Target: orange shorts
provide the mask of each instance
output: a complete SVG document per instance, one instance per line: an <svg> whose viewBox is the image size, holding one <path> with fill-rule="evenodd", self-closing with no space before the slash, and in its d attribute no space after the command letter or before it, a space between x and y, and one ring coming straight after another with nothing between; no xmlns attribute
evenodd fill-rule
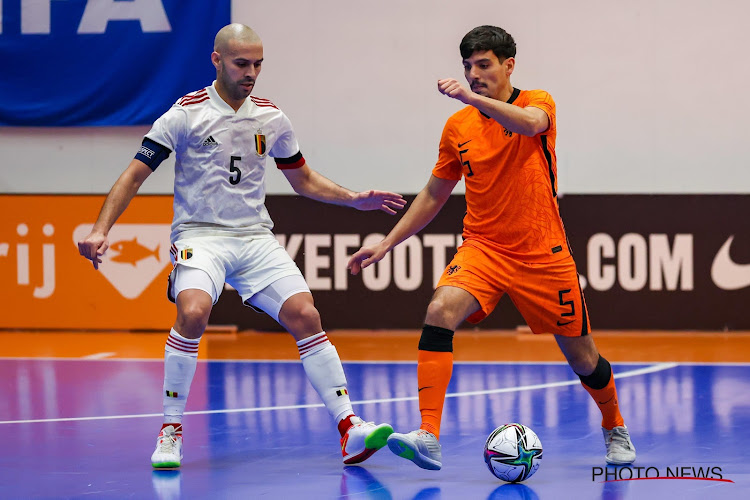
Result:
<svg viewBox="0 0 750 500"><path fill-rule="evenodd" d="M481 308L466 319L472 323L478 323L491 313L504 293L507 293L534 334L550 333L574 337L588 334L591 330L588 315L575 264L571 255L555 262L539 263L524 263L503 255L485 244L475 240L465 240L440 278L437 287L450 286L461 288L476 298Z"/></svg>

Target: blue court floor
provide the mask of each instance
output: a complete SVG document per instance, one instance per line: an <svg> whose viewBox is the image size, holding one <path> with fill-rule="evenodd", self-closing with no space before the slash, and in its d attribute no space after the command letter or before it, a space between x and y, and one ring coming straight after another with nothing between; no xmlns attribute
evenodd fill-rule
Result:
<svg viewBox="0 0 750 500"><path fill-rule="evenodd" d="M185 457L180 471L152 471L149 461L161 421L162 360L8 359L0 360L0 499L56 498L213 499L507 499L689 499L750 498L750 438L750 364L612 364L617 377L620 405L639 456L633 467L605 467L599 412L567 365L555 363L456 363L442 423L443 470L425 471L383 449L361 466L343 467L336 427L306 379L300 362L218 361L199 362L184 421ZM391 423L397 431L407 432L419 426L415 363L344 363L356 412L368 420ZM527 482L515 485L505 484L490 474L481 457L486 435L505 422L520 422L535 430L545 447L541 467Z"/></svg>

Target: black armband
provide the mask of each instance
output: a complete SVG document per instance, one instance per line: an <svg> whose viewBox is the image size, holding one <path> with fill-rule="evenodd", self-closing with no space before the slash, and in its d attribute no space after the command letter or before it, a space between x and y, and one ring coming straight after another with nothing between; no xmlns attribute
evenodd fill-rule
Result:
<svg viewBox="0 0 750 500"><path fill-rule="evenodd" d="M146 164L153 171L158 167L161 162L168 158L171 153L171 150L164 146L148 138L144 138L141 146L139 150L135 155L135 159L139 160Z"/></svg>
<svg viewBox="0 0 750 500"><path fill-rule="evenodd" d="M300 168L305 164L305 160L303 156L299 150L296 154L288 158L273 158L276 164L278 169L283 170Z"/></svg>

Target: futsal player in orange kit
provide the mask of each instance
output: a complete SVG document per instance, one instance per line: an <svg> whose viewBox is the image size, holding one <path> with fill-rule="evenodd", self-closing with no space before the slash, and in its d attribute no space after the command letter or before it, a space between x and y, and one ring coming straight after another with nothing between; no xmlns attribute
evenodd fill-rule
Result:
<svg viewBox="0 0 750 500"><path fill-rule="evenodd" d="M463 243L442 275L427 310L418 353L418 392L422 422L420 428L407 434L394 433L387 439L390 450L423 468L436 470L442 467L441 449L438 439L445 395L452 372L454 330L465 320L476 324L490 314L504 293L508 294L534 334L553 333L560 349L600 409L608 464L626 464L635 461L635 450L619 410L615 383L609 362L600 355L592 339L585 302L559 212L557 196L557 174L555 150L556 131L555 102L545 90L519 91L509 81L515 65L516 45L511 35L496 26L480 26L468 32L459 44L468 88L453 79L438 80L438 91L467 105L448 119L440 141L438 161L425 188L418 195L407 212L380 243L360 249L347 264L353 274L383 258L391 249L426 226L444 205L458 181L464 177L467 211L464 220Z"/></svg>

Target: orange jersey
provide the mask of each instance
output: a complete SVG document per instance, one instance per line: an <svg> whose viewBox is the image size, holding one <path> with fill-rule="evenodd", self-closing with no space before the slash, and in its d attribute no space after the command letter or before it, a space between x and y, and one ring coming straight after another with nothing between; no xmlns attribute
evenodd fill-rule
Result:
<svg viewBox="0 0 750 500"><path fill-rule="evenodd" d="M432 172L436 177L449 180L465 178L467 211L464 220L463 239L478 239L500 252L523 262L550 262L566 257L569 251L557 200L557 174L555 148L556 130L555 102L547 92L540 90L520 91L515 88L508 103L521 107L533 106L544 110L549 119L549 128L543 133L530 137L508 131L499 123L470 105L449 118L444 128L440 144L438 161Z"/></svg>

